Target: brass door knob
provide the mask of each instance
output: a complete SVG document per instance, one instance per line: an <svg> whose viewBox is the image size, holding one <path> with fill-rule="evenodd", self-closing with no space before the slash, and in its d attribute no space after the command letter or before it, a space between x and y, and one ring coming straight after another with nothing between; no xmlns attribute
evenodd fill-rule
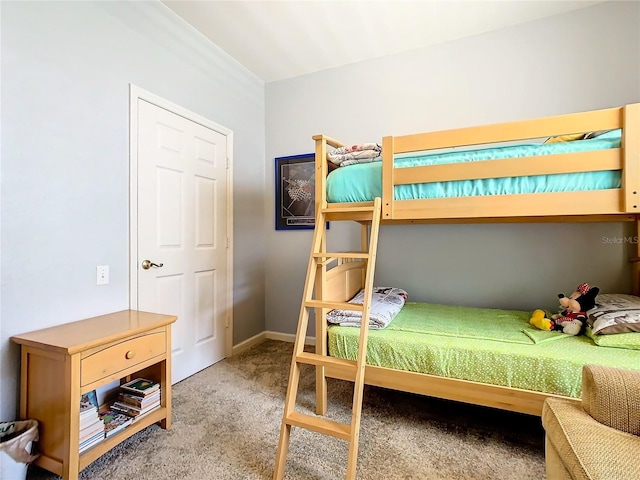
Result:
<svg viewBox="0 0 640 480"><path fill-rule="evenodd" d="M158 264L154 263L147 259L145 259L142 263L141 265L143 269L147 270L151 268L151 267L155 267L159 268L163 267L163 263Z"/></svg>

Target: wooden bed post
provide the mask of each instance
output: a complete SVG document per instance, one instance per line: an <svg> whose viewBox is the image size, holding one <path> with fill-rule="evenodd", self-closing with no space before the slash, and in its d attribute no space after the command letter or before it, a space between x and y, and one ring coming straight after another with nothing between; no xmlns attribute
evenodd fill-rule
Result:
<svg viewBox="0 0 640 480"><path fill-rule="evenodd" d="M315 211L316 217L320 210L327 207L326 184L325 180L329 172L327 162L328 147L338 148L344 146L341 142L324 135L315 135L311 138L315 141ZM328 352L326 315L330 309L324 308L318 308L314 310L316 315L315 324L315 350L317 354L326 356ZM316 413L324 416L327 412L327 387L325 367L321 365L316 365ZM317 299L324 298L326 287L326 264L318 269L316 273L315 294ZM324 230L320 241L323 249L326 250L326 230Z"/></svg>
<svg viewBox="0 0 640 480"><path fill-rule="evenodd" d="M329 311L327 308L315 308L315 329L316 341L315 350L316 354L325 356L328 354L327 335L327 325L326 316ZM328 407L327 392L327 382L325 372L325 367L322 365L316 365L315 373L316 381L316 414L321 415L326 415ZM327 277L327 267L324 265L317 270L316 287L316 299L321 299L325 298L325 294ZM322 237L322 244L326 251L326 230Z"/></svg>
<svg viewBox="0 0 640 480"><path fill-rule="evenodd" d="M326 161L327 155L327 138L323 135L316 135L312 137L315 142L315 201L316 213L319 208L324 208L327 204L325 183L324 180L328 174L328 170Z"/></svg>
<svg viewBox="0 0 640 480"><path fill-rule="evenodd" d="M629 260L632 262L632 295L640 295L640 240L639 236L640 232L640 216L636 216L634 224L634 239L636 243L635 248L635 256Z"/></svg>
<svg viewBox="0 0 640 480"><path fill-rule="evenodd" d="M327 160L327 138L321 134L313 137L315 141L315 170L316 174L315 189L315 210L316 214L321 209L327 207L326 191L324 180L328 174ZM315 309L315 353L326 356L328 352L326 316L328 309ZM319 415L326 415L328 406L327 402L327 384L325 372L325 367L322 365L317 365L315 369L316 389L316 413ZM316 273L316 298L320 299L324 298L323 292L326 286L326 266L322 266ZM326 251L326 230L322 236L321 242Z"/></svg>
<svg viewBox="0 0 640 480"><path fill-rule="evenodd" d="M624 211L632 213L640 213L640 137L632 132L640 132L640 103L623 106L622 113L623 132L621 142L623 162L622 190L625 194L622 200ZM640 296L640 246L637 241L640 233L640 216L636 215L635 222L635 235L636 245L635 256L632 260L632 293Z"/></svg>
<svg viewBox="0 0 640 480"><path fill-rule="evenodd" d="M624 207L624 211L632 213L640 213L640 138L637 134L640 130L640 103L623 106L622 114L623 132L621 142L623 157L623 165L622 190L624 193L623 203Z"/></svg>
<svg viewBox="0 0 640 480"><path fill-rule="evenodd" d="M382 195L383 200L382 207L382 220L388 220L394 218L394 139L391 135L383 138L382 143L382 154L383 158L382 171Z"/></svg>
<svg viewBox="0 0 640 480"><path fill-rule="evenodd" d="M361 227L361 243L360 250L364 252L368 251L370 243L369 238L370 225L362 222ZM365 284L366 270L367 272L368 264L367 267L362 269L361 282L363 286Z"/></svg>

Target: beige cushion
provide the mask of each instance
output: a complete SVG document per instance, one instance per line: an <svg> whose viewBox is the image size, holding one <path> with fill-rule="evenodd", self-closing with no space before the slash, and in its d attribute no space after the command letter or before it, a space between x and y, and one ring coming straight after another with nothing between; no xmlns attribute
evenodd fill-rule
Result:
<svg viewBox="0 0 640 480"><path fill-rule="evenodd" d="M582 397L584 410L598 422L621 431L640 436L640 371L633 371L595 365L585 365L582 372ZM636 458L640 458L640 452Z"/></svg>
<svg viewBox="0 0 640 480"><path fill-rule="evenodd" d="M548 480L570 478L577 480L613 480L640 479L640 372L596 365L584 365L582 372L582 401L556 398L548 398L543 405L542 422L546 433L547 475Z"/></svg>
<svg viewBox="0 0 640 480"><path fill-rule="evenodd" d="M545 439L545 456L546 478L550 480L571 480L571 477L564 464L558 452L555 448L547 435Z"/></svg>
<svg viewBox="0 0 640 480"><path fill-rule="evenodd" d="M562 462L573 480L621 480L640 479L640 437L603 425L586 413L580 401L550 398L545 401L542 416L542 421L548 440L557 452L557 456ZM552 476L547 480L554 480Z"/></svg>

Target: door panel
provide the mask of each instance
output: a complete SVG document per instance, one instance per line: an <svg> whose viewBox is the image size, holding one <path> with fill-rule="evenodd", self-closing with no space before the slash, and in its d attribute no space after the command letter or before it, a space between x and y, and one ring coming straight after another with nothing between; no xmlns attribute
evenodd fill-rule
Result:
<svg viewBox="0 0 640 480"><path fill-rule="evenodd" d="M176 382L224 358L225 348L225 332L229 298L226 278L229 252L227 246L227 137L223 134L138 98L138 190L137 194L138 216L138 308L142 310L177 315L178 319L172 329L172 380ZM144 259L163 265L145 270L140 267Z"/></svg>

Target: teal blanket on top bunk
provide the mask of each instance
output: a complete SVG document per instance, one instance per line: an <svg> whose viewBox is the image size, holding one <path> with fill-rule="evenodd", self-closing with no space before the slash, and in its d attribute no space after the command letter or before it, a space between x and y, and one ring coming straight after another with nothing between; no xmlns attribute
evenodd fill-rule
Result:
<svg viewBox="0 0 640 480"><path fill-rule="evenodd" d="M620 171L601 171L566 174L558 174L492 179L453 181L395 186L395 200L510 194L593 190L621 188ZM512 158L536 156L619 148L621 138L621 130L615 130L589 140L543 144L532 144L440 153L436 153L396 157L394 163L396 168ZM327 198L329 202L350 202L371 201L376 197L382 197L382 162L372 162L341 167L330 173L327 179Z"/></svg>

